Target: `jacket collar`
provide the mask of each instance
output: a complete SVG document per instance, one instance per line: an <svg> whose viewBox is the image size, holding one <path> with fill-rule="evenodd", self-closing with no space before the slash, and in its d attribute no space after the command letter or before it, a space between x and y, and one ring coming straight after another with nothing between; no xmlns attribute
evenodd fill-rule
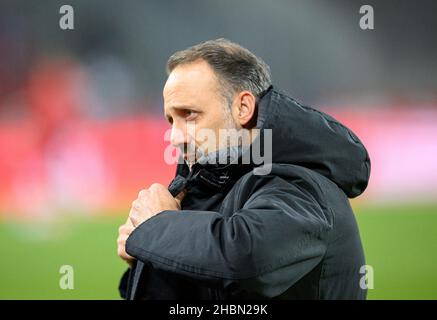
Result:
<svg viewBox="0 0 437 320"><path fill-rule="evenodd" d="M244 174L252 170L253 166L253 163L243 164L237 160L234 162L229 164L211 163L195 163L190 170L186 163L177 164L176 176L170 184L169 189L173 196L175 196L185 188L188 190L196 186L206 188L206 191L213 193L224 192L229 188Z"/></svg>

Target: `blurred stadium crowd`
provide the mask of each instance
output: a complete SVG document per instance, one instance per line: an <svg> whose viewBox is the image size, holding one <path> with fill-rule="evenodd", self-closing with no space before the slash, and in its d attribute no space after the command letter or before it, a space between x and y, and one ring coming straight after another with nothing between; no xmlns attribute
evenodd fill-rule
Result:
<svg viewBox="0 0 437 320"><path fill-rule="evenodd" d="M52 1L45 2L1 1L0 10L0 217L13 218L56 214L61 211L105 212L124 208L140 189L155 181L169 183L175 170L163 162L164 132L168 127L162 116L161 87L165 80L165 61L172 52L209 38L227 37L246 46L271 64L275 84L293 95L305 104L310 104L333 115L353 129L368 147L372 162L371 182L363 200L388 201L433 200L437 195L437 80L436 65L437 47L435 38L436 20L430 13L429 6L437 7L429 1L426 5L399 0L397 7L375 2L376 30L363 32L358 26L359 1L311 1L278 2L244 1L235 4L231 1L208 3L193 0L186 2L157 2L75 1L75 30L63 31L58 26L60 2ZM249 14L241 16L250 7Z"/></svg>

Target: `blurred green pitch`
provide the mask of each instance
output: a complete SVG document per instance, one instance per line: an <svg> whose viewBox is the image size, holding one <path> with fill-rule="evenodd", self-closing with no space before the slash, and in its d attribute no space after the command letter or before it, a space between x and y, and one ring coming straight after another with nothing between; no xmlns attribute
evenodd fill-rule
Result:
<svg viewBox="0 0 437 320"><path fill-rule="evenodd" d="M125 217L103 217L87 218L83 216L44 226L32 223L0 222L0 299L119 299L117 288L119 279L126 265L116 256L116 239L119 225L124 221ZM374 290L369 290L368 299L437 299L437 204L411 204L395 206L384 205L378 206L359 205L355 209L366 254L366 263L374 268ZM74 290L61 290L59 284L60 276L59 267L66 264L74 267Z"/></svg>

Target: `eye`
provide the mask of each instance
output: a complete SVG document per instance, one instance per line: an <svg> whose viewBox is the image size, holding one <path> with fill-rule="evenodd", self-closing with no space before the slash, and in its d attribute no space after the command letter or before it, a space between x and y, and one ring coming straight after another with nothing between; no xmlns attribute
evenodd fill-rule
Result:
<svg viewBox="0 0 437 320"><path fill-rule="evenodd" d="M194 120L197 115L197 112L196 112L192 110L185 110L185 117L187 121L189 121Z"/></svg>

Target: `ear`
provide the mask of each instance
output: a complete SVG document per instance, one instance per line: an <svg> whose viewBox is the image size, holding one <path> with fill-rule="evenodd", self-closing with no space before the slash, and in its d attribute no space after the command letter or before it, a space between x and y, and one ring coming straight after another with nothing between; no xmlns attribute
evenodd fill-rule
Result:
<svg viewBox="0 0 437 320"><path fill-rule="evenodd" d="M256 99L254 95L249 91L241 91L237 96L235 101L234 99L234 118L243 128L247 128L249 129L254 126L254 121L256 124L255 114L256 116Z"/></svg>

